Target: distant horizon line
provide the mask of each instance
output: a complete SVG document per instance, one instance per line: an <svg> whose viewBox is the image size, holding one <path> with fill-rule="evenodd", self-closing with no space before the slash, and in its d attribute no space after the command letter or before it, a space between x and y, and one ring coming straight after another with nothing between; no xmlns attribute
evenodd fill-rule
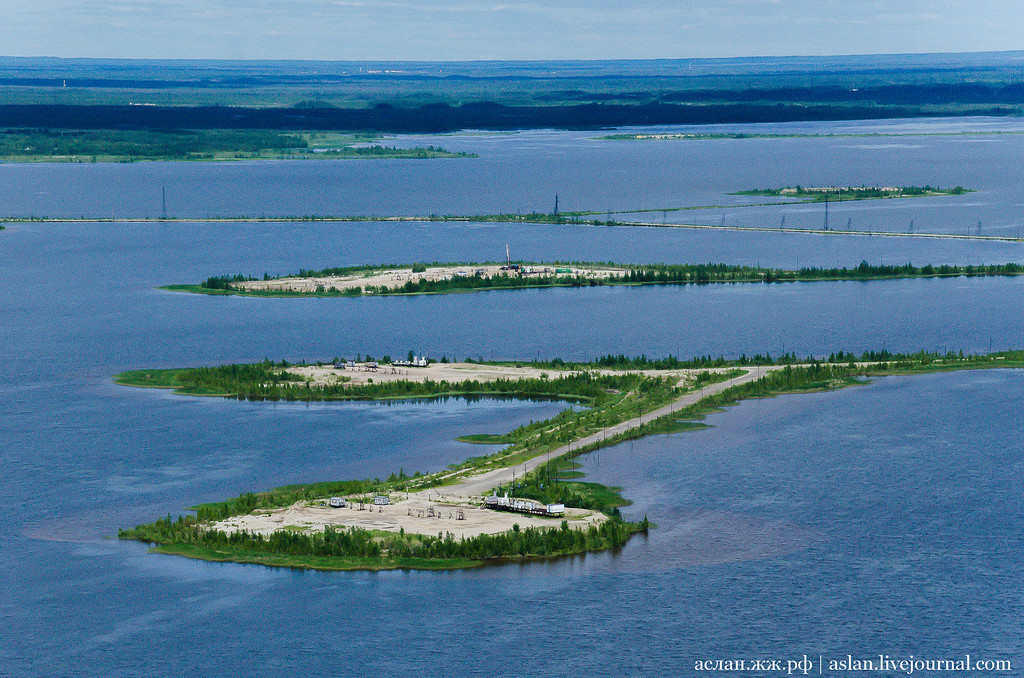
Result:
<svg viewBox="0 0 1024 678"><path fill-rule="evenodd" d="M0 62L23 61L84 62L108 63L115 62L129 63L133 62L184 63L194 64L211 63L250 63L283 64L306 63L337 64L547 64L555 63L576 64L680 62L725 62L783 60L845 60L915 57L1018 56L1024 66L1024 49L1014 50L980 50L937 52L894 52L831 54L776 54L699 57L612 58L606 59L457 59L453 60L417 59L327 59L243 58L111 57L85 56L68 57L45 55L0 55Z"/></svg>

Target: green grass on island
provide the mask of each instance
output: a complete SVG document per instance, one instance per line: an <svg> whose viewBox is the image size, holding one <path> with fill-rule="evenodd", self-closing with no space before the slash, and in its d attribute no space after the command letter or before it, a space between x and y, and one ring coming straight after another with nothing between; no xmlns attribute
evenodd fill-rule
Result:
<svg viewBox="0 0 1024 678"><path fill-rule="evenodd" d="M193 378L193 369L165 369L128 371L120 374L115 378L117 384L143 388L151 388L172 389L191 395L217 395L222 396L231 395L228 391L194 383Z"/></svg>
<svg viewBox="0 0 1024 678"><path fill-rule="evenodd" d="M501 445L513 443L513 439L507 434L470 434L468 435L459 436L455 439L460 442L464 442L473 444L490 445Z"/></svg>
<svg viewBox="0 0 1024 678"><path fill-rule="evenodd" d="M212 276L197 284L176 284L160 287L165 290L213 295L232 295L278 297L344 297L433 294L556 287L590 287L612 285L700 285L716 283L762 283L888 280L892 279L1015 276L1024 274L1024 266L1015 263L982 265L874 265L863 260L857 267L781 269L720 264L667 264L645 265L581 262L563 263L538 263L516 262L517 270L503 271L494 275L470 274L439 278L427 274L414 280L411 275L444 265L439 263L381 267L365 266L330 268L314 271L304 270L292 275L255 277L243 274ZM281 281L352 276L355 282L384 271L400 271L411 278L396 287L370 284L337 287L329 283L320 284L308 291L293 289L244 289L243 284L255 281ZM560 266L571 266L570 273L559 273ZM470 271L481 264L464 264ZM594 277L589 271L602 271Z"/></svg>
<svg viewBox="0 0 1024 678"><path fill-rule="evenodd" d="M454 158L476 157L472 154L448 151L434 146L405 148L381 143L382 135L369 133L351 134L336 132L294 132L270 130L181 130L159 131L135 130L35 130L8 129L0 131L0 160L7 162L131 162L147 160L182 161L214 161L266 159L386 158L401 159Z"/></svg>
<svg viewBox="0 0 1024 678"><path fill-rule="evenodd" d="M825 359L761 356L733 359L701 357L690 359L605 356L589 364L554 360L531 363L553 371L547 378L508 382L502 392L529 395L573 394L587 403L586 409L567 409L550 419L524 425L504 435L472 435L473 442L504 442L506 446L490 454L473 457L435 473L407 475L403 468L384 479L339 481L289 486L192 508L195 514L165 518L119 532L119 537L151 543L158 552L210 560L329 570L466 568L491 563L558 557L623 546L632 534L651 528L646 518L640 522L624 522L618 508L627 504L617 489L576 480L574 459L595 449L645 435L682 432L703 427L702 418L740 400L789 393L809 393L856 385L873 376L918 374L950 370L1024 367L1024 352L1012 351L982 355L965 355L961 352L897 354L882 350L856 355L839 351ZM356 501L378 493L418 491L452 484L483 471L516 465L677 399L683 391L669 380L640 372L598 377L593 369L611 367L628 370L724 367L718 373L700 372L690 388L728 379L750 365L765 366L762 378L726 388L688 407L576 449L496 489L518 497L600 511L610 518L600 525L577 531L554 519L550 529L527 528L469 538L384 532L355 528L329 528L320 533L281 529L266 537L243 531L230 534L208 528L213 521L339 495ZM281 376L290 364L266 361L257 364L171 370L139 370L119 375L118 382L138 386L174 388L199 395L218 392L233 398L320 400L325 394L305 383ZM409 388L408 398L464 392L495 393L494 384L448 384L428 382ZM353 390L349 397L392 397L408 387L339 386Z"/></svg>

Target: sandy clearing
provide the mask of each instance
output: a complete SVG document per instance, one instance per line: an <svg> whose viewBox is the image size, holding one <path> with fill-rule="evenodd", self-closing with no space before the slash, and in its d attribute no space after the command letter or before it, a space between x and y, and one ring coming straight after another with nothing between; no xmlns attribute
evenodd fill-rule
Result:
<svg viewBox="0 0 1024 678"><path fill-rule="evenodd" d="M352 527L373 530L433 535L451 532L456 539L510 531L515 523L523 528L530 527L546 528L559 527L563 519L575 530L602 523L607 518L599 513L578 509L567 509L564 518L549 518L486 509L466 496L430 490L406 494L395 493L391 495L393 503L386 506L365 505L365 510L360 510L357 503L344 508L331 508L323 502L300 502L281 509L233 517L213 524L212 528L228 532L242 530L267 535L281 529L291 529L309 533L322 532L327 525L338 527ZM461 509L464 519L457 519Z"/></svg>
<svg viewBox="0 0 1024 678"><path fill-rule="evenodd" d="M510 365L491 365L472 363L432 363L425 367L393 366L362 362L351 366L317 365L289 367L287 371L308 380L315 386L321 386L337 384L347 378L352 385L362 385L370 382L411 381L458 382L466 380L493 381L499 379L546 378L557 378L564 375L575 375L577 371L565 371L534 367L524 363L520 366ZM600 369L593 372L606 375L634 373L639 372L646 375L677 378L682 386L693 381L696 374L705 370L682 369L674 370L620 370Z"/></svg>

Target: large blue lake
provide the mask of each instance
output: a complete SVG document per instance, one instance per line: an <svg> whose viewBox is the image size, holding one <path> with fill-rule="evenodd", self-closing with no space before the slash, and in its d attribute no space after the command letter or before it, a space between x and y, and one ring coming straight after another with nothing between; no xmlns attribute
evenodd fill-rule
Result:
<svg viewBox="0 0 1024 678"><path fill-rule="evenodd" d="M884 379L838 392L746 402L709 418L710 429L638 440L584 458L589 479L624 487L632 517L646 515L659 526L618 553L465 572L311 573L192 561L148 554L144 546L112 540L116 530L206 501L294 482L434 470L479 451L453 440L462 433L502 431L558 412L565 405L504 400L300 405L197 399L114 386L110 375L130 368L425 351L434 356L589 358L602 353L676 355L928 349L978 351L1024 346L1023 281L1011 278L778 285L569 289L404 298L280 300L203 297L162 292L154 287L226 272L262 273L366 262L497 259L508 241L521 258L854 266L861 260L924 263L1024 261L1022 245L1010 243L589 227L450 224L63 223L15 225L0 235L0 562L7 578L0 597L0 675L485 675L690 675L696 660L863 656L980 657L1024 662L1024 590L1021 583L1023 373L1009 370ZM163 184L177 214L410 213L547 209L556 187L564 205L628 209L719 200L728 189L801 183L961 184L979 191L964 198L849 207L854 224L873 210L895 229L905 220L937 232L956 232L968 223L1011 234L1022 222L1019 164L1022 137L1014 134L609 143L578 132L406 139L480 153L478 161L0 166L0 211L18 214L156 214ZM888 132L1023 131L1016 121L937 121L777 127L811 133L864 129ZM735 210L726 219L755 219L758 209Z"/></svg>

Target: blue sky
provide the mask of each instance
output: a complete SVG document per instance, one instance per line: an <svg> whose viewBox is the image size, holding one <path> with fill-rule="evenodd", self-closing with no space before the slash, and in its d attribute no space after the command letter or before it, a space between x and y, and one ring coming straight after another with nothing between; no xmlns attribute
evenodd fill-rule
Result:
<svg viewBox="0 0 1024 678"><path fill-rule="evenodd" d="M0 55L72 57L397 60L669 58L781 55L812 55L1015 50L1024 48L1024 3L1019 0L969 1L959 0L491 0L141 0L1 0Z"/></svg>

